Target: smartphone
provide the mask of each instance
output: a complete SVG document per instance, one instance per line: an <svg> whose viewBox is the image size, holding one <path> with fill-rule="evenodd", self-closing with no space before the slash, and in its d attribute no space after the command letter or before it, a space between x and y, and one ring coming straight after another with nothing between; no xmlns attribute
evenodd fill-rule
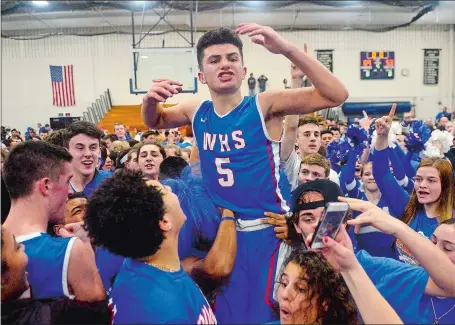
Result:
<svg viewBox="0 0 455 325"><path fill-rule="evenodd" d="M331 202L326 205L326 208L322 217L319 222L313 237L310 247L314 249L326 247L323 241L324 236L327 236L333 239L336 237L343 222L348 212L349 208L348 204L343 202Z"/></svg>

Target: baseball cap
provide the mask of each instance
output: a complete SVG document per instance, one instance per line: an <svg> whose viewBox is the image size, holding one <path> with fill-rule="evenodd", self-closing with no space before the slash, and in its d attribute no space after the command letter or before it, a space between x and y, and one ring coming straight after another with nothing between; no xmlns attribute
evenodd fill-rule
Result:
<svg viewBox="0 0 455 325"><path fill-rule="evenodd" d="M340 186L333 182L327 179L320 179L302 184L295 189L292 193L292 212L298 212L304 210L314 209L320 207L325 207L327 203L332 202L338 202L338 197L343 195ZM302 203L299 199L303 194L308 192L319 192L323 196L323 200L307 203Z"/></svg>

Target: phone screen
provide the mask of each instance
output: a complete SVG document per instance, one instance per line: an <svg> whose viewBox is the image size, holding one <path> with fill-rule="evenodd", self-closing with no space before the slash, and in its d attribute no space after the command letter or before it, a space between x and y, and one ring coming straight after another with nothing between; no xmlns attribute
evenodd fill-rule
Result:
<svg viewBox="0 0 455 325"><path fill-rule="evenodd" d="M347 209L345 210L334 211L328 208L322 218L316 232L314 239L312 240L311 247L314 248L318 248L325 247L323 240L324 236L327 236L331 238L335 238L338 233L340 227L347 212Z"/></svg>

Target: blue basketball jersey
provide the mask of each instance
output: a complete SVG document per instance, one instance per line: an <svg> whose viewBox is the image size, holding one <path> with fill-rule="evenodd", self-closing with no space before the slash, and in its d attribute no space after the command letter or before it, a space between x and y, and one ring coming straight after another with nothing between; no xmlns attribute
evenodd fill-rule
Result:
<svg viewBox="0 0 455 325"><path fill-rule="evenodd" d="M69 291L67 278L68 274L68 267L71 251L74 243L77 237L67 238L53 237L45 233L37 233L39 232L16 237L17 242L24 244L25 248L25 252L28 257L28 264L26 270L28 273L28 280L32 289L33 298L46 298L71 297Z"/></svg>
<svg viewBox="0 0 455 325"><path fill-rule="evenodd" d="M113 313L113 324L216 324L216 319L207 301L198 287L190 277L181 269L176 272L166 272L140 261L127 258L118 274L112 289L109 305Z"/></svg>
<svg viewBox="0 0 455 325"><path fill-rule="evenodd" d="M267 132L264 119L256 97L245 97L239 106L224 116L216 114L212 101L204 101L197 110L193 118L193 131L199 150L201 169L210 197L216 205L232 210L246 219L256 219L263 216L265 211L277 213L285 213L290 210L282 196L279 186L280 180L280 142L271 140Z"/></svg>

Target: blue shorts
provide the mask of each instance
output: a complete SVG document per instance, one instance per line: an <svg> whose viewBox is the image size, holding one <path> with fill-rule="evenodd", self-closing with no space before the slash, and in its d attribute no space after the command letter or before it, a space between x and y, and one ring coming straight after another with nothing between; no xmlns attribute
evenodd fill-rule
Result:
<svg viewBox="0 0 455 325"><path fill-rule="evenodd" d="M276 301L273 298L273 292L275 281L280 240L276 238L274 227L269 227L261 230L245 232L246 231L237 231L237 253L233 271L227 284L221 288L221 292L216 298L214 306L215 315L219 324L261 324L279 319L279 315L274 311L277 305Z"/></svg>

